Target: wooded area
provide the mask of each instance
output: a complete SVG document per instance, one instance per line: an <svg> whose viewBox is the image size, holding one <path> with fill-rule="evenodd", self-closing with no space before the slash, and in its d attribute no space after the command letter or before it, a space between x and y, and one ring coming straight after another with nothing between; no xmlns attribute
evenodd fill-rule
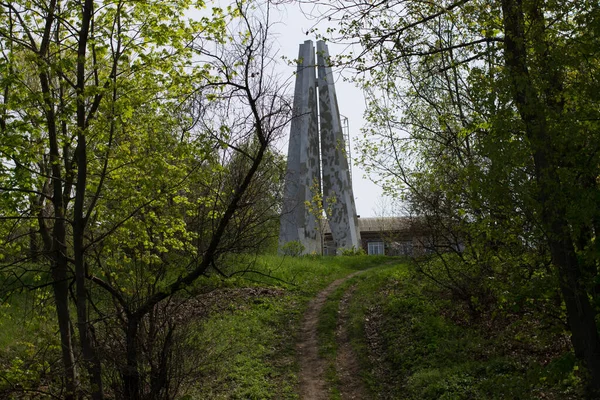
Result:
<svg viewBox="0 0 600 400"><path fill-rule="evenodd" d="M402 196L412 214L425 218L435 233L439 251L433 261L421 265L422 272L469 304L475 319L491 303L524 301L522 296L564 307L575 353L588 369L590 396L597 396L600 389L600 344L596 317L600 300L598 266L599 248L595 238L600 229L599 218L598 88L600 10L595 2L521 0L479 1L460 0L437 3L394 1L367 3L356 1L323 2L327 19L338 22L337 39L360 42L360 53L347 55L340 60L353 64L359 74L357 80L368 94L368 125L362 145L362 164L381 175L381 183L392 196Z"/></svg>
<svg viewBox="0 0 600 400"><path fill-rule="evenodd" d="M95 400L105 397L106 367L119 371L119 397L134 399L157 396L168 389L165 364L173 333L173 322L167 312L174 294L186 288L210 269L226 275L219 263L224 254L264 249L276 224L280 157L271 151L271 145L282 133L292 113L285 93L270 73L269 20L249 13L250 5L239 2L225 9L214 8L195 22L185 17L190 1L84 3L54 0L47 2L7 2L1 4L2 88L1 196L3 293L51 286L60 330L65 399L78 398L84 388ZM116 342L123 346L107 359L106 354Z"/></svg>

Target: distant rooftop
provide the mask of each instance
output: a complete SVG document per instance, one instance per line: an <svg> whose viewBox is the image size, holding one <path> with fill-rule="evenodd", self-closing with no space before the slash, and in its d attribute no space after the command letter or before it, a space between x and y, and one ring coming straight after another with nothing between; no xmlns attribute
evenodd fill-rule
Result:
<svg viewBox="0 0 600 400"><path fill-rule="evenodd" d="M358 218L358 224L360 232L373 232L392 231L409 229L411 218L409 217L369 217L367 218ZM325 228L325 233L331 233L328 223Z"/></svg>
<svg viewBox="0 0 600 400"><path fill-rule="evenodd" d="M360 231L384 231L395 230L408 229L410 226L410 217L370 217L368 218L359 218L358 223Z"/></svg>

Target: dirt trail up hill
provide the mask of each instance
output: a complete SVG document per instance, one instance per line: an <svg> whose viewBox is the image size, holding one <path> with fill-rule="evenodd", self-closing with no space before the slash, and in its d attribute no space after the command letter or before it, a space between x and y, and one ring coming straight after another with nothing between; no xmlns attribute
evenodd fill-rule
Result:
<svg viewBox="0 0 600 400"><path fill-rule="evenodd" d="M302 323L297 349L300 365L299 382L301 399L310 400L325 400L329 399L328 383L325 377L326 361L319 357L318 348L317 328L319 314L329 295L344 282L365 271L358 271L333 282L310 301ZM336 338L338 342L338 352L336 360L336 369L340 382L341 396L343 400L350 399L365 399L365 391L358 374L359 368L357 360L352 351L347 333L348 302L354 290L353 287L347 290L340 303L336 333Z"/></svg>

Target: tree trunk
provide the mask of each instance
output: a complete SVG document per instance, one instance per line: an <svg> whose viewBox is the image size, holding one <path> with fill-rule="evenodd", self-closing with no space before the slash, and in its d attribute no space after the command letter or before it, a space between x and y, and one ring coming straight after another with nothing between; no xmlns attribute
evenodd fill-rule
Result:
<svg viewBox="0 0 600 400"><path fill-rule="evenodd" d="M83 4L81 24L78 43L77 78L76 88L77 96L76 106L77 122L77 146L75 152L75 158L77 165L77 180L75 188L75 195L73 217L73 247L75 262L75 270L78 329L86 368L89 374L92 396L93 400L102 400L104 397L101 367L94 344L90 335L90 324L88 312L87 266L85 262L85 246L84 239L87 220L84 210L86 196L87 174L86 110L86 101L84 95L84 91L86 79L86 53L93 10L93 0L85 0Z"/></svg>
<svg viewBox="0 0 600 400"><path fill-rule="evenodd" d="M125 399L130 400L141 400L140 385L140 378L138 368L138 359L137 338L139 326L139 322L137 318L133 316L128 316L128 323L126 329L126 365L122 375L123 378L124 392Z"/></svg>
<svg viewBox="0 0 600 400"><path fill-rule="evenodd" d="M36 229L33 228L35 227L30 227L29 230L29 260L34 263L37 263L39 260L39 244L37 235L38 233Z"/></svg>
<svg viewBox="0 0 600 400"><path fill-rule="evenodd" d="M590 373L588 385L592 399L600 393L600 342L595 321L596 314L590 302L583 280L582 266L578 262L567 219L567 212L555 159L560 157L552 149L553 137L548 127L547 114L548 105L542 102L529 73L527 62L527 53L522 0L503 0L502 5L505 34L505 61L512 85L513 99L523 122L534 159L536 180L538 185L537 199L541 212L541 223L544 228L554 265L557 269L560 280L560 287L567 310L567 317L571 331L573 347L578 358L582 360Z"/></svg>
<svg viewBox="0 0 600 400"><path fill-rule="evenodd" d="M43 95L45 124L47 128L50 162L50 179L49 184L52 194L52 203L54 222L52 229L52 238L47 233L47 229L42 211L38 215L38 223L45 242L45 249L49 250L51 261L51 273L53 280L53 288L61 342L61 351L64 370L63 374L65 381L65 399L71 400L75 398L78 387L69 310L69 273L67 251L67 239L65 210L67 210L68 200L63 197L64 182L61 169L61 158L57 128L57 121L55 108L52 99L51 81L44 58L48 51L53 24L55 20L54 12L56 7L56 0L52 0L48 5L48 13L45 19L44 34L38 50L39 59L38 59L40 87Z"/></svg>
<svg viewBox="0 0 600 400"><path fill-rule="evenodd" d="M577 358L583 360L590 373L589 387L591 399L600 394L600 340L595 322L596 313L591 304L585 286L581 269L572 243L568 237L560 241L550 238L550 247L553 262L558 268L561 290L567 311L567 319L572 335L571 339ZM563 221L554 221L554 229L558 231L565 228L558 225Z"/></svg>
<svg viewBox="0 0 600 400"><path fill-rule="evenodd" d="M49 97L50 93L49 77L43 71L39 76L42 90L45 95L45 113L50 151L52 199L52 205L54 213L54 225L52 229L52 237L50 245L51 263L51 273L53 280L53 288L61 342L61 351L64 368L65 390L66 388L65 399L74 399L77 387L76 372L70 323L68 291L69 283L69 272L67 255L65 218L64 211L67 207L63 200L63 183L60 164L60 157L56 126L56 117L54 109ZM40 230L45 231L46 227L43 218L39 218Z"/></svg>
<svg viewBox="0 0 600 400"><path fill-rule="evenodd" d="M155 355L157 358L156 363L151 369L151 385L149 399L156 400L163 398L168 398L169 388L169 368L175 368L170 357L172 350L173 342L174 326L170 324L166 324L167 333L161 348L160 354Z"/></svg>
<svg viewBox="0 0 600 400"><path fill-rule="evenodd" d="M61 352L64 369L65 389L64 398L68 400L74 400L77 386L75 360L73 350L73 343L70 325L70 321L68 299L68 288L69 284L66 265L66 259L60 256L59 259L52 262L52 267L53 289L56 306L57 317L59 328L61 343Z"/></svg>
<svg viewBox="0 0 600 400"><path fill-rule="evenodd" d="M65 399L73 399L75 394L77 385L75 363L71 330L69 306L69 273L66 242L66 233L62 192L62 182L60 178L60 170L53 169L53 205L55 216L52 239L51 259L52 257L51 271L53 282L53 288L56 307L57 317L61 339L61 348L64 367L64 373L66 393ZM43 219L39 221L43 224Z"/></svg>

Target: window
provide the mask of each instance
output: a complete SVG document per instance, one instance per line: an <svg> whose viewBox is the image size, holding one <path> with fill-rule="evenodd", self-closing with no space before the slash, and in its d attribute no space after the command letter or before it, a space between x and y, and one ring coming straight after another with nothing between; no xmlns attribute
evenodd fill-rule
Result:
<svg viewBox="0 0 600 400"><path fill-rule="evenodd" d="M382 242L368 242L368 254L371 255L383 255L384 253L384 243Z"/></svg>

